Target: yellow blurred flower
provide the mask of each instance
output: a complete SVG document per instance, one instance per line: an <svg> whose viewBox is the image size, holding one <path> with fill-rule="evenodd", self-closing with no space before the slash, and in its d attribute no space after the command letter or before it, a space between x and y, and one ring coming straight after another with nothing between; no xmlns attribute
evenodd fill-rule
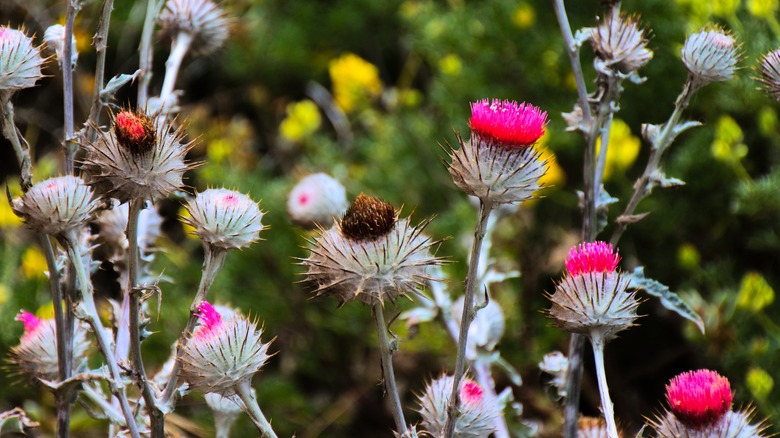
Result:
<svg viewBox="0 0 780 438"><path fill-rule="evenodd" d="M19 226L23 222L19 217L15 215L9 203L5 198L0 201L0 228L15 228Z"/></svg>
<svg viewBox="0 0 780 438"><path fill-rule="evenodd" d="M557 162L557 159L554 153L548 148L544 148L540 157L542 161L546 160L549 166L548 170L540 179L540 183L545 187L561 187L565 182L566 176L563 170Z"/></svg>
<svg viewBox="0 0 780 438"><path fill-rule="evenodd" d="M759 312L769 305L774 301L775 293L772 287L760 273L756 272L748 272L742 279L736 302L737 307L754 312Z"/></svg>
<svg viewBox="0 0 780 438"><path fill-rule="evenodd" d="M760 401L765 401L772 391L774 385L774 381L770 374L762 368L753 365L748 371L746 377L746 385L754 398Z"/></svg>
<svg viewBox="0 0 780 438"><path fill-rule="evenodd" d="M291 103L287 105L287 117L280 123L280 134L289 141L294 142L300 141L317 131L321 124L321 116L317 106L312 100L301 100L303 101Z"/></svg>
<svg viewBox="0 0 780 438"><path fill-rule="evenodd" d="M439 68L443 74L451 76L457 75L461 72L462 68L462 64L461 60L457 55L453 54L448 54L439 60Z"/></svg>
<svg viewBox="0 0 780 438"><path fill-rule="evenodd" d="M624 172L633 164L637 157L641 146L641 140L637 137L632 135L630 127L623 121L619 119L614 119L612 123L603 177L604 181L608 180L613 174ZM601 140L599 139L596 146L597 154L600 150Z"/></svg>
<svg viewBox="0 0 780 438"><path fill-rule="evenodd" d="M520 3L515 10L512 16L512 21L514 25L521 29L526 29L531 27L535 22L535 10L530 4L526 3Z"/></svg>
<svg viewBox="0 0 780 438"><path fill-rule="evenodd" d="M0 306L1 306L5 305L8 301L10 296L10 292L8 286L4 284L0 283Z"/></svg>
<svg viewBox="0 0 780 438"><path fill-rule="evenodd" d="M714 15L725 18L728 18L734 16L741 3L741 0L706 0L711 3L713 7L713 11ZM701 1L703 0L696 0Z"/></svg>
<svg viewBox="0 0 780 438"><path fill-rule="evenodd" d="M29 246L23 253L21 267L24 277L28 279L47 278L45 273L48 269L45 257L41 251L39 250L37 246Z"/></svg>
<svg viewBox="0 0 780 438"><path fill-rule="evenodd" d="M688 270L693 270L698 268L700 264L700 254L696 247L689 243L683 243L678 247L677 256L677 260L679 265L684 268Z"/></svg>
<svg viewBox="0 0 780 438"><path fill-rule="evenodd" d="M739 164L740 160L746 156L748 152L747 146L743 142L744 136L741 128L734 119L727 115L723 115L717 122L715 132L715 138L711 146L711 152L714 157L719 160L731 164Z"/></svg>
<svg viewBox="0 0 780 438"><path fill-rule="evenodd" d="M186 207L181 206L178 212L182 226L184 232L186 237L192 240L199 240L199 238L194 234L195 228L184 221L186 219L191 217Z"/></svg>
<svg viewBox="0 0 780 438"><path fill-rule="evenodd" d="M37 317L41 319L52 319L55 317L54 313L54 309L53 302L50 301L43 305L42 305L34 312Z"/></svg>
<svg viewBox="0 0 780 438"><path fill-rule="evenodd" d="M758 18L766 19L774 16L778 9L778 0L748 0L747 4L747 8L749 13Z"/></svg>
<svg viewBox="0 0 780 438"><path fill-rule="evenodd" d="M348 53L331 61L329 67L329 72L333 87L334 98L338 106L346 112L350 112L369 99L378 96L382 90L382 85L377 67L353 53Z"/></svg>

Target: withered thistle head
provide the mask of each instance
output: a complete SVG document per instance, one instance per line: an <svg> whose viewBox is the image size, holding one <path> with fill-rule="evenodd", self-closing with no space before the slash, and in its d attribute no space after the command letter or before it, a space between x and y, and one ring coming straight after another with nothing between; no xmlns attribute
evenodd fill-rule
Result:
<svg viewBox="0 0 780 438"><path fill-rule="evenodd" d="M400 219L391 205L381 200L361 194L347 211L341 221L328 230L321 230L318 236L312 240L309 257L301 261L307 267L306 280L317 286L317 296L334 296L342 305L349 301L358 300L370 305L387 301L394 302L397 297L418 293L418 289L431 279L429 268L442 262L430 252L436 243L422 232L428 222L412 227L409 217Z"/></svg>
<svg viewBox="0 0 780 438"><path fill-rule="evenodd" d="M732 78L739 58L739 47L734 38L729 32L719 28L715 28L694 33L688 37L681 52L683 61L694 79L704 84L711 82L722 82Z"/></svg>
<svg viewBox="0 0 780 438"><path fill-rule="evenodd" d="M59 235L83 227L90 219L92 214L98 206L98 201L93 200L93 191L81 178L73 176L63 176L49 179L36 184L32 187L21 197L14 200L12 206L14 212L24 220L27 227L34 231L52 235Z"/></svg>
<svg viewBox="0 0 780 438"><path fill-rule="evenodd" d="M26 35L24 31L0 26L0 92L13 92L18 90L35 86L37 81L43 77L41 68L45 60L41 55L41 48L33 45L32 39Z"/></svg>
<svg viewBox="0 0 780 438"><path fill-rule="evenodd" d="M154 119L143 113L124 110L117 114L114 120L114 133L119 144L128 149L132 154L139 155L148 152L153 148L156 140L156 135L154 127Z"/></svg>
<svg viewBox="0 0 780 438"><path fill-rule="evenodd" d="M760 75L758 79L764 86L763 89L768 95L780 103L780 48L764 55L761 61L759 72Z"/></svg>
<svg viewBox="0 0 780 438"><path fill-rule="evenodd" d="M224 11L211 0L168 0L161 14L159 19L162 30L167 34L173 36L178 33L186 33L193 38L191 49L198 54L208 54L218 49L224 44L228 37L230 23Z"/></svg>
<svg viewBox="0 0 780 438"><path fill-rule="evenodd" d="M621 15L617 17L613 14L608 14L596 28L591 29L591 43L596 53L594 64L597 71L604 74L610 75L614 72L628 74L637 70L649 62L653 55L652 51L647 48L648 41L645 36L645 32L639 25L635 18Z"/></svg>
<svg viewBox="0 0 780 438"><path fill-rule="evenodd" d="M207 245L226 250L245 248L259 239L259 233L265 228L261 222L263 215L257 203L248 196L239 192L222 188L223 189L209 189L199 193L186 206L190 216L184 220L195 229L194 233Z"/></svg>

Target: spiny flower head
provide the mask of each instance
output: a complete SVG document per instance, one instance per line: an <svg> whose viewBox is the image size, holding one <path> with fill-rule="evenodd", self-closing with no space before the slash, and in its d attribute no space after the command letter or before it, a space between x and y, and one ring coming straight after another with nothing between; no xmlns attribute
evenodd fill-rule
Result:
<svg viewBox="0 0 780 438"><path fill-rule="evenodd" d="M461 383L459 394L460 398L459 415L455 424L454 438L486 438L495 431L495 420L500 414L501 407L495 397L488 396L480 385L470 379L464 379ZM441 436L447 417L447 408L454 381L453 376L443 375L437 379L431 381L426 387L424 392L418 398L422 420L421 426L432 436Z"/></svg>
<svg viewBox="0 0 780 438"><path fill-rule="evenodd" d="M682 50L682 60L695 79L703 83L727 81L733 77L736 65L739 60L738 46L733 36L726 31L719 28L715 28L694 33L688 37Z"/></svg>
<svg viewBox="0 0 780 438"><path fill-rule="evenodd" d="M305 274L308 281L317 286L317 296L335 296L342 305L349 301L358 300L370 305L388 300L394 302L397 297L418 293L418 289L432 278L428 270L442 261L431 254L431 247L437 243L422 233L428 222L413 227L408 218L399 219L393 207L384 201L361 194L340 221L328 230L320 230L320 234L310 242L312 246L310 256L301 262L309 269Z"/></svg>
<svg viewBox="0 0 780 438"><path fill-rule="evenodd" d="M519 104L515 101L492 99L485 99L471 103L471 117L469 121L470 129L486 141L491 141L506 147L526 147L534 144L544 135L547 118L547 113L532 105L524 102Z"/></svg>
<svg viewBox="0 0 780 438"><path fill-rule="evenodd" d="M773 98L780 103L780 48L764 55L761 61L759 72L760 75L759 80L764 86L764 90Z"/></svg>
<svg viewBox="0 0 780 438"><path fill-rule="evenodd" d="M86 224L97 207L99 201L93 200L93 191L81 178L73 176L62 176L45 180L34 185L20 198L14 200L12 206L16 214L24 219L25 223L31 230L52 235L59 235L78 228Z"/></svg>
<svg viewBox="0 0 780 438"><path fill-rule="evenodd" d="M262 329L258 329L257 324L235 314L226 320L210 303L204 301L198 308L198 313L201 323L189 341L184 347L181 359L182 366L181 373L183 379L195 390L227 396L234 395L236 386L251 380L254 375L259 371L269 358L268 351L269 344L261 341Z"/></svg>
<svg viewBox="0 0 780 438"><path fill-rule="evenodd" d="M615 72L623 74L628 74L641 68L651 60L654 53L647 48L647 40L643 31L635 18L621 15L607 14L604 20L596 27L591 30L591 43L596 53L594 64L596 70L603 74L611 75Z"/></svg>
<svg viewBox="0 0 780 438"><path fill-rule="evenodd" d="M145 114L125 110L117 114L114 120L114 132L119 144L130 150L134 154L142 154L152 149L156 140L153 119Z"/></svg>
<svg viewBox="0 0 780 438"><path fill-rule="evenodd" d="M574 276L586 274L593 272L614 272L620 260L620 256L613 249L612 245L605 242L598 241L596 242L586 242L571 248L565 262L566 268L570 275Z"/></svg>
<svg viewBox="0 0 780 438"><path fill-rule="evenodd" d="M195 228L194 233L207 245L226 250L246 248L259 239L260 232L265 228L261 221L264 213L260 211L258 204L247 195L236 191L223 188L219 189L209 189L199 193L195 198L189 201L186 207L190 215L186 220L188 224Z"/></svg>
<svg viewBox="0 0 780 438"><path fill-rule="evenodd" d="M27 37L24 31L0 26L0 92L13 92L18 90L35 86L37 80L43 77L41 67L45 61L42 57L40 47L34 46L31 38Z"/></svg>
<svg viewBox="0 0 780 438"><path fill-rule="evenodd" d="M163 30L166 34L174 36L178 33L186 33L193 38L191 49L196 53L205 55L219 49L227 40L230 23L224 11L211 0L168 0L160 16L160 23Z"/></svg>
<svg viewBox="0 0 780 438"><path fill-rule="evenodd" d="M319 225L324 228L328 228L333 225L334 218L343 215L348 206L345 188L339 181L324 173L317 173L303 177L288 195L287 210L293 222L305 228L315 228Z"/></svg>
<svg viewBox="0 0 780 438"><path fill-rule="evenodd" d="M656 438L768 438L774 435L766 435L762 433L769 427L763 420L753 424L752 420L755 412L752 408L741 411L727 411L718 420L711 424L699 427L692 427L682 422L671 412L666 412L650 421L649 425L654 429Z"/></svg>
<svg viewBox="0 0 780 438"><path fill-rule="evenodd" d="M672 412L681 422L690 427L700 428L714 424L730 410L733 397L728 379L711 370L703 369L694 371L685 372L673 378L666 387L666 397Z"/></svg>

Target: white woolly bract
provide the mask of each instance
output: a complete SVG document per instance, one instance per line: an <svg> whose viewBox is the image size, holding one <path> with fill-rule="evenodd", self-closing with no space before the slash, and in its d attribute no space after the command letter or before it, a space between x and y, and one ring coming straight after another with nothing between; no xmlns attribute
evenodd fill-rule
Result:
<svg viewBox="0 0 780 438"><path fill-rule="evenodd" d="M592 337L600 336L607 341L615 337L617 333L633 326L637 315L636 311L639 304L634 292L628 292L630 278L615 272L607 272L599 273L593 272L574 276L566 275L556 287L554 294L547 296L552 302L552 306L548 313L553 319L553 324L570 332L581 333Z"/></svg>
<svg viewBox="0 0 780 438"><path fill-rule="evenodd" d="M182 143L184 132L181 126L173 132L168 124L156 121L156 142L150 150L140 153L134 153L119 143L113 129L107 132L100 131L97 142L85 145L87 154L82 167L87 176L87 182L95 187L96 191L117 199L122 203L139 198L154 202L167 197L170 193L183 187L183 174L192 167L184 161L186 154L192 147L192 143Z"/></svg>
<svg viewBox="0 0 780 438"><path fill-rule="evenodd" d="M215 414L237 415L241 413L242 411L240 398L236 394L226 397L216 393L207 393L204 398L208 406Z"/></svg>
<svg viewBox="0 0 780 438"><path fill-rule="evenodd" d="M591 36L590 40L596 54L594 61L594 66L600 73L610 75L615 71L625 74L635 71L647 64L653 56L653 52L646 48L647 42L644 33L634 18L624 16L616 17L612 14L607 14L606 18L596 27L591 29Z"/></svg>
<svg viewBox="0 0 780 438"><path fill-rule="evenodd" d="M535 145L524 147L507 147L482 139L477 135L472 133L470 141L466 142L458 135L458 141L461 147L456 150L450 148L450 161L448 169L456 186L468 194L493 203L519 203L533 198L535 192L542 188L540 178L548 171L549 163L541 158L542 150Z"/></svg>
<svg viewBox="0 0 780 438"><path fill-rule="evenodd" d="M196 331L183 350L181 374L182 379L188 383L192 389L208 393L217 393L224 396L235 395L235 387L239 384L250 380L262 367L270 357L267 353L270 343L263 343L261 339L262 329L257 329L257 324L240 317L235 317L222 322L221 326L202 336Z"/></svg>
<svg viewBox="0 0 780 438"><path fill-rule="evenodd" d="M27 37L23 31L14 29L8 27L0 26L0 91L14 91L35 86L38 79L42 78L41 67L45 61L41 56L39 47L35 47L31 38Z"/></svg>
<svg viewBox="0 0 780 438"><path fill-rule="evenodd" d="M164 32L172 36L180 32L187 33L193 37L191 49L197 54L208 54L223 46L227 38L230 23L224 11L211 0L168 0L160 16L160 24Z"/></svg>
<svg viewBox="0 0 780 438"><path fill-rule="evenodd" d="M235 191L222 188L223 189L209 189L199 193L185 205L190 215L184 220L190 225L195 228L194 232L204 243L224 249L239 249L247 247L259 239L259 233L265 228L260 221L264 215L260 210L258 204L246 195Z"/></svg>
<svg viewBox="0 0 780 438"><path fill-rule="evenodd" d="M305 177L298 182L288 196L287 210L293 222L300 226L311 229L318 227L328 228L334 224L334 217L340 217L348 207L345 188L339 181L324 173L316 173Z"/></svg>
<svg viewBox="0 0 780 438"><path fill-rule="evenodd" d="M725 31L717 29L699 31L691 35L686 39L685 44L681 51L682 60L690 72L698 79L705 82L719 82L728 80L733 77L736 65L739 59L738 46L732 35Z"/></svg>
<svg viewBox="0 0 780 438"><path fill-rule="evenodd" d="M39 325L32 331L22 336L19 345L11 348L9 361L18 367L19 373L45 380L58 381L58 367L56 327L53 319L40 320ZM73 365L75 370L79 370L86 362L90 345L87 339L84 327L80 324L76 324L76 328L73 334Z"/></svg>
<svg viewBox="0 0 780 438"><path fill-rule="evenodd" d="M697 429L687 427L670 412L665 412L650 421L648 425L655 430L657 438L767 438L771 435L762 434L768 426L762 422L750 424L754 413L753 408L742 411L729 411L713 425Z"/></svg>
<svg viewBox="0 0 780 438"><path fill-rule="evenodd" d="M84 226L99 204L93 197L93 191L81 178L73 176L54 177L38 183L32 187L21 197L14 200L12 206L17 215L23 218L26 224L31 230L52 235L58 235Z"/></svg>
<svg viewBox="0 0 780 438"><path fill-rule="evenodd" d="M469 329L466 350L466 356L468 360L473 360L477 359L478 349L486 351L493 351L503 335L505 328L505 318L499 304L491 298L487 305L479 310L476 314ZM463 309L464 297L462 296L452 304L452 313L458 326L460 325Z"/></svg>
<svg viewBox="0 0 780 438"><path fill-rule="evenodd" d="M53 51L59 64L61 65L64 54L65 27L60 24L55 24L47 28L44 33L44 41L49 48ZM78 57L77 45L75 35L71 35L71 56L70 65L72 69L76 64Z"/></svg>
<svg viewBox="0 0 780 438"><path fill-rule="evenodd" d="M501 414L497 400L485 394L480 402L474 403L465 403L461 401L459 408L459 415L456 421L453 438L486 438L495 431L495 419ZM431 381L426 387L424 392L418 398L422 420L421 426L429 433L436 437L442 436L447 417L447 407L451 394L454 378L448 375L443 375L439 378ZM463 379L461 386L467 381Z"/></svg>
<svg viewBox="0 0 780 438"><path fill-rule="evenodd" d="M431 247L437 243L421 232L428 223L421 224L416 227L412 226L409 218L399 219L388 233L375 239L353 240L343 235L338 223L328 230L324 230L311 242L312 246L310 256L301 262L309 269L305 273L307 280L317 285L316 296L334 296L342 305L355 299L370 305L387 301L394 302L397 297L418 293L418 288L430 280L429 267L440 263L440 259L431 254Z"/></svg>

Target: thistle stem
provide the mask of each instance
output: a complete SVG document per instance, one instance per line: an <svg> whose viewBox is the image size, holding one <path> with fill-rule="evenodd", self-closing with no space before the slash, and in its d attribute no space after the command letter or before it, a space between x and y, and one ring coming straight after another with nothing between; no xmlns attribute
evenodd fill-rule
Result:
<svg viewBox="0 0 780 438"><path fill-rule="evenodd" d="M614 407L609 394L609 390L606 377L604 362L604 355L605 341L602 335L591 336L591 343L593 348L596 371L601 401L602 411L606 421L607 427L607 434L609 438L619 438L614 416Z"/></svg>
<svg viewBox="0 0 780 438"><path fill-rule="evenodd" d="M17 131L14 120L14 108L10 98L10 93L0 92L0 102L2 102L3 110L2 131L4 136L11 143L20 166L20 179L22 189L26 191L32 186L31 158L29 148L21 139Z"/></svg>
<svg viewBox="0 0 780 438"><path fill-rule="evenodd" d="M578 102L583 114L583 125L588 126L591 122L591 112L585 80L579 58L579 47L575 42L563 0L553 0L553 5L562 35L567 53L569 57L572 68L572 72L574 77L578 94Z"/></svg>
<svg viewBox="0 0 780 438"><path fill-rule="evenodd" d="M97 31L93 39L93 43L97 54L92 105L90 111L89 119L92 123L87 126L98 126L100 121L100 113L103 107L101 97L104 86L105 69L107 49L107 45L106 41L109 30L110 21L114 0L104 0L101 13L100 20Z"/></svg>
<svg viewBox="0 0 780 438"><path fill-rule="evenodd" d="M111 422L123 426L125 425L125 419L122 413L116 410L116 408L106 401L102 394L98 392L88 383L84 383L82 386L82 391L85 396L99 407L99 410L106 415Z"/></svg>
<svg viewBox="0 0 780 438"><path fill-rule="evenodd" d="M469 329L476 313L474 306L474 300L477 288L481 283L479 276L479 261L487 226L493 207L492 201L481 200L477 223L470 257L468 271L465 284L465 290L464 303L458 340L455 371L453 377L453 386L447 409L447 419L444 430L444 437L451 438L454 432L455 422L459 414L458 409L460 405L460 383L465 373L466 355L466 348Z"/></svg>
<svg viewBox="0 0 780 438"><path fill-rule="evenodd" d="M134 438L140 438L133 411L128 402L119 368L113 352L112 341L99 319L98 312L94 301L92 285L81 257L80 246L74 231L70 235L65 237L64 241L68 254L76 275L81 301L78 307L80 312L79 318L85 320L94 332L100 349L107 363L111 377L109 384L110 391L119 401L130 435Z"/></svg>
<svg viewBox="0 0 780 438"><path fill-rule="evenodd" d="M139 46L140 54L139 58L140 78L140 83L138 89L138 93L137 104L138 108L145 109L148 101L148 91L152 76L152 66L153 60L152 39L155 23L163 2L159 0L147 0L147 7L141 37L141 41Z"/></svg>
<svg viewBox="0 0 780 438"><path fill-rule="evenodd" d="M140 319L142 318L140 298L141 290L137 290L138 282L138 275L140 260L140 252L138 244L138 224L141 211L145 205L145 201L139 198L130 202L127 231L127 236L129 244L129 259L127 292L130 300L129 315L130 348L133 361L134 373L148 412L150 413L151 433L152 438L164 438L164 415L159 407L150 387L144 365L142 356L140 334Z"/></svg>
<svg viewBox="0 0 780 438"><path fill-rule="evenodd" d="M398 391L394 373L392 359L393 349L391 349L390 341L387 334L388 329L385 320L381 303L375 303L372 307L378 335L385 391L391 398L392 411L396 426L399 436L405 436L407 429Z"/></svg>
<svg viewBox="0 0 780 438"><path fill-rule="evenodd" d="M256 399L252 393L251 386L249 381L244 381L235 386L236 392L243 402L245 411L257 428L262 438L277 438L277 436L273 430L271 425L264 416L258 404Z"/></svg>
<svg viewBox="0 0 780 438"><path fill-rule="evenodd" d="M74 138L74 120L73 69L71 63L73 48L72 40L74 24L76 15L81 6L80 0L70 0L67 2L63 57L61 60L61 68L63 76L64 121L65 170L67 174L73 174L74 168L74 158L78 148L78 144Z"/></svg>
<svg viewBox="0 0 780 438"><path fill-rule="evenodd" d="M174 91L175 83L177 79L180 67L184 57L190 48L193 38L189 33L179 31L173 39L171 52L166 62L166 70L160 97L164 115L170 109L169 105Z"/></svg>
<svg viewBox="0 0 780 438"><path fill-rule="evenodd" d="M175 362L168 381L165 387L165 391L162 398L163 405L171 404L171 410L175 403L174 396L178 380L178 375L181 368L181 358L184 348L191 337L198 320L197 314L199 305L205 300L209 289L213 283L217 274L223 266L227 254L226 250L213 247L204 243L204 249L205 255L201 278L198 290L190 308L190 316L187 324L180 337L177 345Z"/></svg>

